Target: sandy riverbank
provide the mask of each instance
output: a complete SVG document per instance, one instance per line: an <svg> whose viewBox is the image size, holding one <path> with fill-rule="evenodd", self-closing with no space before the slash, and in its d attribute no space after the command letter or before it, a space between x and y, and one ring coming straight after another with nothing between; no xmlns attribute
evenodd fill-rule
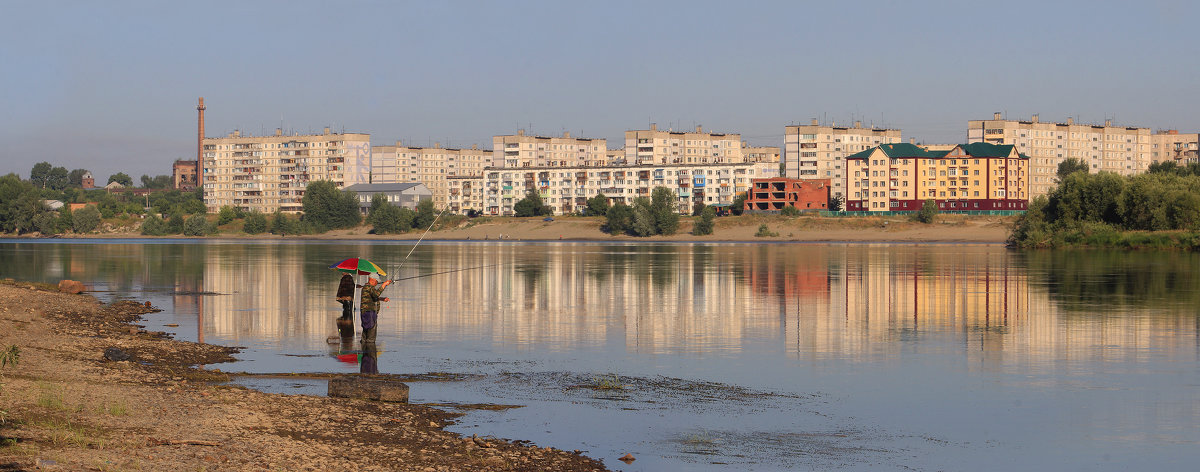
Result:
<svg viewBox="0 0 1200 472"><path fill-rule="evenodd" d="M548 222L540 218L487 217L465 220L453 225L439 225L425 237L431 240L493 240L497 239L522 240L613 241L781 242L938 242L1003 243L1007 238L1014 217L940 215L937 223L927 224L911 222L905 217L849 217L841 218L806 216L788 218L772 215L745 215L717 218L714 234L705 236L691 236L692 217L683 217L677 234L643 238L624 235L613 236L601 231L604 218L563 216ZM370 235L370 227L363 226L350 230L337 230L318 235L285 236L289 239L418 239L424 231L393 235ZM226 227L224 232L209 237L225 239L281 239L280 235L264 234L251 236ZM112 232L87 235L69 235L64 238L147 238L135 232ZM756 237L759 226L764 223L778 236Z"/></svg>
<svg viewBox="0 0 1200 472"><path fill-rule="evenodd" d="M601 462L577 454L494 437L476 441L442 430L456 415L425 406L298 395L274 395L218 384L228 377L216 369L234 353L234 349L172 340L160 333L147 332L131 324L149 309L131 301L105 306L89 295L67 295L50 288L8 281L0 284L0 350L15 344L20 350L19 364L0 369L0 470L406 470L429 471L488 470L606 470ZM103 351L114 346L133 356L129 361L106 361Z"/></svg>

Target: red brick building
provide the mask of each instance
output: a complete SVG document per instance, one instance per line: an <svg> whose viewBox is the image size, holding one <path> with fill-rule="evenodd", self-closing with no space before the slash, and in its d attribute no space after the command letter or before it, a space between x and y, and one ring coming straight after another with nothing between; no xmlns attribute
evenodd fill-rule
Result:
<svg viewBox="0 0 1200 472"><path fill-rule="evenodd" d="M793 179L781 177L760 179L753 179L743 209L747 211L780 211L786 206L792 206L799 210L828 210L830 194L830 179Z"/></svg>
<svg viewBox="0 0 1200 472"><path fill-rule="evenodd" d="M172 182L174 188L184 191L190 191L195 189L198 183L197 179L198 175L198 161L194 160L176 160L172 167Z"/></svg>

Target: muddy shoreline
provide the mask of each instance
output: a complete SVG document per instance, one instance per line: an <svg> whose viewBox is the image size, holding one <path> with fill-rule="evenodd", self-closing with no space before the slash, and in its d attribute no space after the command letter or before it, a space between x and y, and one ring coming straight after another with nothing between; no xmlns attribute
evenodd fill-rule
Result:
<svg viewBox="0 0 1200 472"><path fill-rule="evenodd" d="M551 470L574 471L608 470L601 461L573 452L539 447L526 441L491 438L465 438L443 429L460 415L426 405L376 402L301 395L269 394L223 384L232 375L219 370L222 362L230 361L237 349L175 340L163 333L146 331L134 323L154 308L126 300L106 305L88 295L69 295L44 285L5 281L0 282L0 350L16 345L20 352L19 363L0 368L0 470L413 470L424 471L493 470ZM106 360L105 351L115 347L130 360ZM513 407L518 405L465 405L469 408ZM415 374L412 380L435 380L428 374Z"/></svg>

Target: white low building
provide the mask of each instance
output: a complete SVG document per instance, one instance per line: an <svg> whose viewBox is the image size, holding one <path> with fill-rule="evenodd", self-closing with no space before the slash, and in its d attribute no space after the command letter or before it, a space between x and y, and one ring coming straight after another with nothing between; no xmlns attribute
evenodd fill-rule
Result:
<svg viewBox="0 0 1200 472"><path fill-rule="evenodd" d="M433 199L431 190L423 184L418 182L408 182L404 183L356 184L344 189L356 193L359 201L360 211L364 214L368 213L369 209L376 194L382 194L388 202L395 206L414 209L420 201Z"/></svg>

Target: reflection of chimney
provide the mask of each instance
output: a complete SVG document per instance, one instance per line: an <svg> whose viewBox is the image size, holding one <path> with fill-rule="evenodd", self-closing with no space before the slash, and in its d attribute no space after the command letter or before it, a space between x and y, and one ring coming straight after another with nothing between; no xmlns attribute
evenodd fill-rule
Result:
<svg viewBox="0 0 1200 472"><path fill-rule="evenodd" d="M199 97L197 109L198 113L198 129L197 152L197 175L196 179L198 187L203 188L203 142L205 131L205 122L204 113L206 109L204 102L203 97Z"/></svg>

